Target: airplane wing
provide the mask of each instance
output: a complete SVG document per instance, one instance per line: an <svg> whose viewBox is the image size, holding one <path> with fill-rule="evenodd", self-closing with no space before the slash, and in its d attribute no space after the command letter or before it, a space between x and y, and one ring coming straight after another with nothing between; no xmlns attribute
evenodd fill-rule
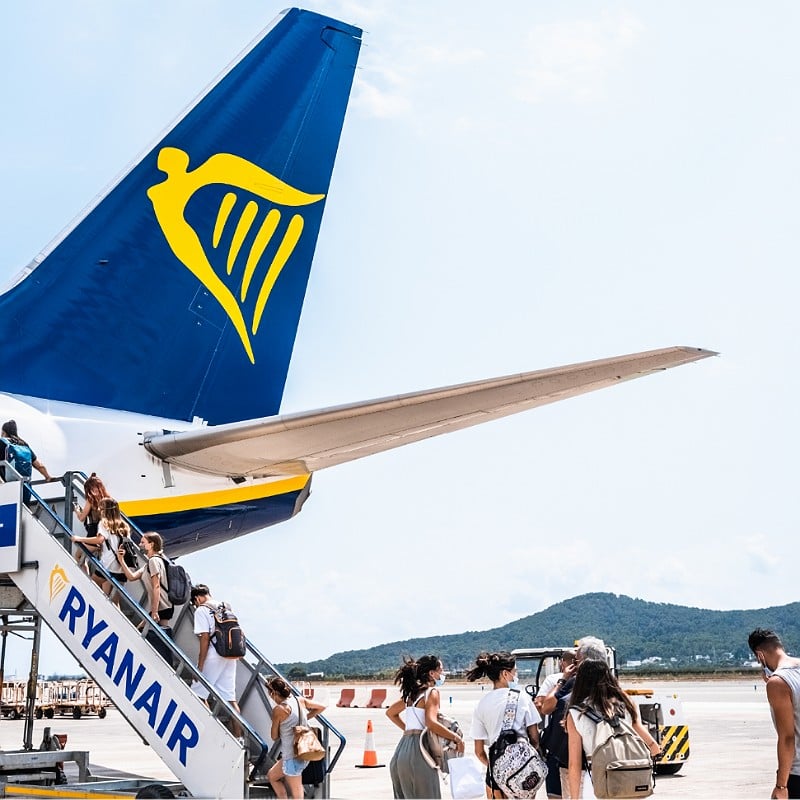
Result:
<svg viewBox="0 0 800 800"><path fill-rule="evenodd" d="M423 439L467 427L712 356L714 352L697 348L673 347L430 390L308 412L271 417L178 432L151 432L144 435L144 445L153 455L175 465L202 472L233 477L262 477L305 474Z"/></svg>

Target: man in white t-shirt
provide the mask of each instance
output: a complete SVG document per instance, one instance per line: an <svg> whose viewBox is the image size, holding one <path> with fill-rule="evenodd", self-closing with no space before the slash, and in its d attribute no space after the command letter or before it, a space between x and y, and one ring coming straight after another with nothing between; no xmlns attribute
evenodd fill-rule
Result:
<svg viewBox="0 0 800 800"><path fill-rule="evenodd" d="M574 668L570 671L570 665L575 663L576 657L576 653L574 649L569 649L562 652L559 663L560 671L551 674L545 677L534 699L534 704L537 710L543 717L551 713L554 703L548 705L543 709L543 701L556 690L558 685L564 685L574 673ZM565 677L565 671L569 671Z"/></svg>
<svg viewBox="0 0 800 800"><path fill-rule="evenodd" d="M203 583L191 587L191 603L194 607L194 632L199 638L200 647L197 668L220 696L225 700L238 712L240 711L236 698L236 666L238 659L220 656L211 640L215 630L214 611L217 605L211 596L209 588ZM200 682L194 681L191 688L202 700L207 700L209 692ZM234 721L232 726L234 735L241 736L238 724Z"/></svg>
<svg viewBox="0 0 800 800"><path fill-rule="evenodd" d="M563 688L574 674L576 667L576 653L574 649L567 649L562 652L559 663L560 671L545 677L533 701L536 709L543 718L549 716L556 708L558 698L562 692ZM548 773L546 781L546 790L548 798L560 798L562 791L558 760L554 753L545 753L548 769ZM549 736L543 740L548 741Z"/></svg>

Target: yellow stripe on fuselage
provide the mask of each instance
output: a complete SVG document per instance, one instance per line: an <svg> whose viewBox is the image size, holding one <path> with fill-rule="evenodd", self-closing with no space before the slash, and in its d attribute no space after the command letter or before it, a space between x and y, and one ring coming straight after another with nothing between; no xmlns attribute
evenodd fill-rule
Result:
<svg viewBox="0 0 800 800"><path fill-rule="evenodd" d="M215 491L120 502L120 508L126 516L137 517L171 513L231 504L280 495L302 490L310 479L310 474L261 484L244 486Z"/></svg>

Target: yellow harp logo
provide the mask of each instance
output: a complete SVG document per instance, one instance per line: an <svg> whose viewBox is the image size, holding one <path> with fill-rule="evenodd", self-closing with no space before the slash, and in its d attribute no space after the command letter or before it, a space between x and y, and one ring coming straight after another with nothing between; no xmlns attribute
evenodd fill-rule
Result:
<svg viewBox="0 0 800 800"><path fill-rule="evenodd" d="M52 570L49 577L49 589L50 603L52 604L53 599L67 587L70 582L64 570L60 565L56 564Z"/></svg>
<svg viewBox="0 0 800 800"><path fill-rule="evenodd" d="M277 230L282 216L276 205L295 207L310 205L323 199L325 194L308 194L292 187L256 165L232 154L218 153L193 170L189 171L189 155L174 147L163 147L158 154L158 168L167 175L165 180L150 187L147 194L153 205L157 220L173 253L185 265L219 302L234 326L251 362L255 363L250 337L257 333L266 304L275 283L300 239L304 224L304 218L296 212L292 215L270 262L263 271L263 277L256 278L256 273L265 251ZM222 185L247 192L273 204L258 228L246 257L240 284L238 298L217 274L207 256L200 238L186 219L185 212L188 202L199 189L212 185ZM259 203L249 199L236 221L226 262L227 276L231 275L242 247L258 216ZM224 230L239 199L235 191L228 191L223 197L213 225L211 244L216 249L220 244ZM251 288L258 291L251 318L245 320L243 305Z"/></svg>

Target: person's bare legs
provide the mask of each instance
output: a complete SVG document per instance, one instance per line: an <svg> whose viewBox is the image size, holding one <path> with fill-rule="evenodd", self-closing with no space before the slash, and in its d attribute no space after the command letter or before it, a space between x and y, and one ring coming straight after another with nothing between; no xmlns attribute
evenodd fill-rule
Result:
<svg viewBox="0 0 800 800"><path fill-rule="evenodd" d="M282 767L282 759L279 759L268 772L267 775L273 790L277 798L288 798L286 787L283 782L285 776Z"/></svg>

